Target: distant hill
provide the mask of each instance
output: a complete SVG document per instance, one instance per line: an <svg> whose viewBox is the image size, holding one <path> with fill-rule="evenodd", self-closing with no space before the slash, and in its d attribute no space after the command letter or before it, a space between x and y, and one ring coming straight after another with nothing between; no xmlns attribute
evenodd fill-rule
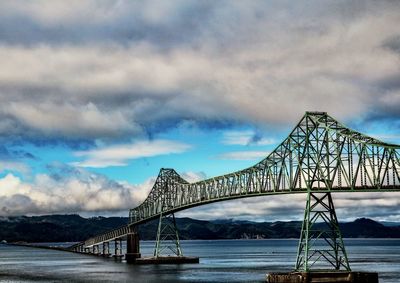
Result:
<svg viewBox="0 0 400 283"><path fill-rule="evenodd" d="M47 215L49 216L19 217L0 217L0 240L5 240L9 242L21 241L30 242L72 242L84 240L92 236L124 225L128 222L128 218L120 217L104 217L84 218L78 215ZM181 239L241 239L298 238L301 230L301 221L281 222L265 222L261 223L248 221L220 220L208 221L185 218L176 218ZM400 238L400 224L391 222L390 225L384 225L371 219L361 218L352 222L339 224L344 238ZM144 240L152 240L155 238L158 222L159 221L155 220L139 226L140 238Z"/></svg>

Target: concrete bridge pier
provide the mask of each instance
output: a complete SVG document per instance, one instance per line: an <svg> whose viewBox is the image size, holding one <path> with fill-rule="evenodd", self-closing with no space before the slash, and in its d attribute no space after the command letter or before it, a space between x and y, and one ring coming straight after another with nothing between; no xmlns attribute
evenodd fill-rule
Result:
<svg viewBox="0 0 400 283"><path fill-rule="evenodd" d="M109 246L109 242L103 242L102 249L102 256L105 257L109 257L110 255Z"/></svg>
<svg viewBox="0 0 400 283"><path fill-rule="evenodd" d="M79 253L83 253L84 251L84 247L81 245L75 247L74 246L73 251Z"/></svg>
<svg viewBox="0 0 400 283"><path fill-rule="evenodd" d="M140 250L140 243L139 236L137 232L132 232L134 233L129 233L127 236L127 253L125 254L125 258L128 263L131 263L136 262L136 259L141 257Z"/></svg>
<svg viewBox="0 0 400 283"><path fill-rule="evenodd" d="M315 271L313 272L300 272L278 273L272 273L267 275L266 282L269 283L319 283L323 282L330 283L379 283L378 273L372 272L363 272L341 271L321 271L317 272Z"/></svg>
<svg viewBox="0 0 400 283"><path fill-rule="evenodd" d="M99 245L94 245L93 248L93 254L97 255L100 254Z"/></svg>
<svg viewBox="0 0 400 283"><path fill-rule="evenodd" d="M114 245L114 253L113 257L115 258L120 259L123 257L122 252L122 242L121 238L117 238L116 240L115 238Z"/></svg>

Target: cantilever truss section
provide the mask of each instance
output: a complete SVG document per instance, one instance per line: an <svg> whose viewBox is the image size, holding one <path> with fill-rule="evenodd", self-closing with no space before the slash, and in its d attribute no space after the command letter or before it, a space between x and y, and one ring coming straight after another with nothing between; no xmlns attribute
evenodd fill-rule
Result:
<svg viewBox="0 0 400 283"><path fill-rule="evenodd" d="M189 183L183 179L172 169L162 169L147 199L139 206L130 210L130 224L138 224L158 217L161 213L165 215L188 208L208 203L237 198L274 194L345 191L349 192L368 191L400 191L400 146L386 143L352 130L343 125L324 112L307 112L287 138L270 154L264 159L252 167L236 172L194 183Z"/></svg>

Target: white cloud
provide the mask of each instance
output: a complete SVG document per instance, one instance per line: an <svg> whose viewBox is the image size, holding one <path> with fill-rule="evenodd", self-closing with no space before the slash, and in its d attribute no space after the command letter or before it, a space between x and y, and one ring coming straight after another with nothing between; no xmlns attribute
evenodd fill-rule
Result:
<svg viewBox="0 0 400 283"><path fill-rule="evenodd" d="M94 20L100 16L98 13L99 9L93 9L93 1L79 1L73 0L66 3L63 1L56 0L49 4L44 1L40 0L36 3L23 1L15 1L2 3L3 8L14 13L18 13L26 17L31 17L44 24L50 26L62 22L65 24L71 24L85 16L89 17ZM0 13L4 16L7 15L5 10L2 9Z"/></svg>
<svg viewBox="0 0 400 283"><path fill-rule="evenodd" d="M107 137L118 136L125 132L136 133L141 132L140 127L128 121L124 115L118 111L111 111L103 113L92 103L80 106L75 106L68 104L61 104L59 105L47 102L34 104L12 102L5 112L13 116L24 125L28 127L39 131L46 135L62 134L69 138L74 137L81 137L83 132L88 137Z"/></svg>
<svg viewBox="0 0 400 283"><path fill-rule="evenodd" d="M99 215L118 212L121 215L125 214L127 217L129 209L135 207L145 200L154 184L156 177L152 177L140 184L131 184L125 181L113 181L102 175L93 173L81 168L76 168L60 164L52 165L51 174L39 174L35 176L32 182L26 182L14 174L10 173L0 179L0 216L34 214L69 213L91 213L91 215ZM183 172L182 176L189 181L197 181L205 178L204 173L188 172Z"/></svg>
<svg viewBox="0 0 400 283"><path fill-rule="evenodd" d="M60 2L42 4L13 1L13 4L1 3L0 11L11 16L1 17L0 68L0 134L6 135L47 134L53 136L71 136L90 139L136 135L160 122L175 125L185 119L211 123L222 121L257 124L260 128L266 125L294 124L306 110L324 110L341 119L362 118L373 112L386 117L392 115L399 116L398 86L395 79L399 76L399 59L397 46L399 14L400 7L394 1L368 1L364 4L332 1L323 5L317 1L306 4L301 2L289 6L284 3L256 2L249 3L231 2L218 2L205 4L195 1L176 1L160 6L160 1L151 1L141 4L122 1L106 4L95 1L74 1L71 5ZM16 36L15 27L21 32ZM58 26L64 27L61 34Z"/></svg>
<svg viewBox="0 0 400 283"><path fill-rule="evenodd" d="M26 164L22 162L12 161L5 161L0 160L0 172L7 170L15 171L20 172L24 174L26 174L30 173L30 169Z"/></svg>
<svg viewBox="0 0 400 283"><path fill-rule="evenodd" d="M126 182L115 182L102 175L92 173L80 168L62 166L52 170L51 174L44 174L36 175L33 181L29 183L10 173L0 179L0 215L4 216L11 215L34 214L67 213L91 213L91 215L103 215L110 212L128 215L128 210L137 206L145 199L154 184L156 177L150 178L141 184L130 184ZM306 193L300 194L288 194L246 198L221 202L198 207L179 212L179 216L207 219L229 218L259 221L292 220L301 220L304 212ZM368 217L380 220L400 221L399 212L400 202L399 193L387 193L378 192L374 193L332 193L339 221L350 221L360 217ZM183 172L181 176L191 182L200 180L206 177L203 173Z"/></svg>
<svg viewBox="0 0 400 283"><path fill-rule="evenodd" d="M153 140L149 141L140 141L129 144L116 145L103 147L91 150L74 152L76 156L83 158L83 161L73 163L73 165L84 167L97 167L120 166L126 165L129 160L160 155L180 153L187 151L190 147L190 145L178 142L166 140Z"/></svg>
<svg viewBox="0 0 400 283"><path fill-rule="evenodd" d="M231 1L171 1L166 4L155 1L138 2L132 1L101 2L97 1L1 1L0 7L0 136L8 139L51 138L105 140L120 143L155 129L159 131L187 120L203 123L228 122L241 124L256 124L258 129L270 125L295 124L306 110L327 111L338 119L369 118L370 113L387 118L400 118L399 83L399 37L400 7L398 1L325 1L287 2L253 1L249 2ZM16 211L19 203L22 211L41 211L40 205L49 211L58 211L58 202L64 201L67 208L90 209L117 207L104 201L109 197L115 205L121 199L129 185L118 186L117 193L101 189L103 182L96 176L94 183L71 179L59 182L47 175L39 176L34 184L26 184L13 174L0 179L5 192L21 192L2 196L6 208ZM77 153L82 160L77 165L99 167L124 165L129 159L186 151L189 147L183 144L154 141L153 144L125 144L118 146L107 146ZM254 133L227 133L224 143L240 145L252 144L267 145L273 140L254 138ZM218 158L241 159L262 159L268 152L258 151L222 153ZM82 194L87 203L81 203L79 198L62 199L63 187L74 196L86 191L98 193L99 197ZM393 208L397 201L386 197L378 202L383 213L395 217L385 208ZM2 168L13 168L23 172L21 164L2 163ZM253 216L263 212L261 203L250 207ZM366 208L374 207L374 198L366 198ZM350 200L342 200L351 214ZM215 215L224 215L221 208L216 207ZM128 192L129 202L133 199ZM232 206L229 211L234 214Z"/></svg>
<svg viewBox="0 0 400 283"><path fill-rule="evenodd" d="M128 210L136 206L145 199L153 184L153 179L148 180L142 184L136 185L119 183L109 180L103 176L87 172L88 171L80 170L75 174L66 176L59 178L45 174L37 175L33 183L27 183L23 181L18 177L12 174L8 174L4 177L0 179L0 215L46 214L55 213L64 213L93 212L104 213L107 211L126 211L127 216Z"/></svg>
<svg viewBox="0 0 400 283"><path fill-rule="evenodd" d="M262 221L287 221L291 220L302 221L306 202L306 193L300 194L289 194L265 196L226 201L207 205L180 212L178 216L192 217L194 218L208 220L233 218L241 220ZM389 219L392 221L400 221L399 211L400 203L399 193L386 193L378 192L376 193L333 193L332 195L337 215L340 222L345 221L352 221L357 218L366 217L382 221Z"/></svg>
<svg viewBox="0 0 400 283"><path fill-rule="evenodd" d="M249 130L246 131L227 131L223 133L223 136L222 143L228 145L261 145L259 146L266 145L271 145L276 143L275 139L267 138L260 137L256 132Z"/></svg>
<svg viewBox="0 0 400 283"><path fill-rule="evenodd" d="M188 171L186 172L180 173L180 176L185 180L190 183L197 182L203 180L207 178L207 175L203 172L196 172Z"/></svg>
<svg viewBox="0 0 400 283"><path fill-rule="evenodd" d="M266 158L270 152L268 151L232 151L234 152L229 152L221 154L216 156L216 158L220 159L237 160L253 160Z"/></svg>

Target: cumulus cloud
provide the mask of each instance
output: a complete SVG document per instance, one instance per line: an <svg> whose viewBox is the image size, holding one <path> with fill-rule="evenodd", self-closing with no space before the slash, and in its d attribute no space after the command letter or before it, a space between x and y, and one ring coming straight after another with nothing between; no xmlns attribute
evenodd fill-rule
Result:
<svg viewBox="0 0 400 283"><path fill-rule="evenodd" d="M129 209L137 206L145 199L155 182L156 176L150 178L140 184L131 184L125 181L112 181L103 175L90 172L84 169L58 164L49 165L49 173L36 175L32 182L26 182L16 175L9 173L0 179L0 216L31 214L67 213L94 213L98 214L116 212L127 215ZM201 219L231 218L245 220L264 221L287 220L301 220L305 204L306 194L279 195L256 197L220 202L199 207L179 212L179 216L191 217ZM370 217L380 220L400 221L399 213L400 201L397 193L334 193L333 196L338 216L341 221L349 221L359 217ZM182 172L181 176L190 182L198 181L208 177L202 172Z"/></svg>
<svg viewBox="0 0 400 283"><path fill-rule="evenodd" d="M16 171L24 174L28 174L30 171L30 169L25 163L16 161L4 161L0 160L0 172L2 172L6 170Z"/></svg>
<svg viewBox="0 0 400 283"><path fill-rule="evenodd" d="M193 218L209 220L231 218L241 220L264 221L287 221L291 220L302 221L306 202L306 194L286 194L282 195L276 195L256 197L249 198L216 203L191 209L183 212L179 212L179 216L193 217ZM400 202L399 193L386 193L378 192L376 193L334 193L332 195L339 221L352 221L357 218L366 217L384 221L400 221L399 210Z"/></svg>
<svg viewBox="0 0 400 283"><path fill-rule="evenodd" d="M249 130L245 131L230 131L224 132L223 136L222 143L228 145L271 145L276 143L275 139L261 137L261 135L253 131Z"/></svg>
<svg viewBox="0 0 400 283"><path fill-rule="evenodd" d="M31 168L23 161L30 160L36 160L37 158L32 154L26 151L21 149L17 149L9 150L4 146L0 146L0 173L6 171L13 171L18 172L24 174L30 174Z"/></svg>
<svg viewBox="0 0 400 283"><path fill-rule="evenodd" d="M207 175L203 172L195 172L189 171L185 172L179 173L182 178L190 183L197 182L203 180L207 178Z"/></svg>
<svg viewBox="0 0 400 283"><path fill-rule="evenodd" d="M125 181L114 181L101 174L90 172L82 168L78 168L59 163L55 163L48 166L48 174L37 174L30 183L10 172L0 179L0 216L35 214L64 213L95 213L100 214L116 212L123 214L128 215L128 210L140 204L148 195L156 180L156 176L150 178L139 184L132 184ZM204 172L181 172L182 177L191 182L198 181L205 178Z"/></svg>
<svg viewBox="0 0 400 283"><path fill-rule="evenodd" d="M75 212L73 213L84 212L127 211L144 200L151 188L154 180L150 179L139 185L135 185L113 181L102 175L89 172L84 170L62 165L58 166L52 168L50 174L42 174L36 175L33 182L29 183L10 173L0 179L0 215L7 215L38 214L58 213Z"/></svg>
<svg viewBox="0 0 400 283"><path fill-rule="evenodd" d="M84 151L75 152L75 156L84 158L83 161L73 163L74 165L84 167L97 167L122 166L127 165L128 160L136 159L146 157L176 153L181 153L187 151L190 147L190 145L178 142L166 140L153 140L149 141L140 141L129 144L116 145L103 147Z"/></svg>
<svg viewBox="0 0 400 283"><path fill-rule="evenodd" d="M251 160L262 159L266 157L267 157L270 152L266 151L234 151L232 152L228 152L221 154L220 154L215 157L219 159L238 160Z"/></svg>
<svg viewBox="0 0 400 283"><path fill-rule="evenodd" d="M80 139L112 139L144 134L155 129L162 130L168 125L174 126L188 119L202 123L216 123L221 121L256 124L261 127L274 124L294 124L306 110L325 110L342 119L377 117L398 118L399 68L398 28L400 5L395 1L364 1L360 2L334 1L323 3L316 1L298 2L254 1L247 3L236 1L170 1L166 3L159 1L134 2L126 1L67 1L36 2L13 1L0 3L0 58L2 62L0 69L0 135L31 137L70 137Z"/></svg>
<svg viewBox="0 0 400 283"><path fill-rule="evenodd" d="M123 165L130 159L153 155L143 143L144 154L138 153L128 141L143 139L155 131L162 131L188 121L199 124L212 125L252 124L258 128L295 124L306 110L326 111L342 120L392 119L391 126L400 129L400 86L399 82L400 44L398 26L400 19L400 3L396 1L295 1L145 1L1 1L0 6L0 140L24 142L61 140L105 144L99 148L77 152L81 166ZM125 208L135 203L129 185L110 181L100 176L80 173L86 178L57 178L52 174L39 175L33 183L26 183L12 173L0 179L8 194L1 196L4 210L13 213L31 208L33 212L75 210L117 209L115 204L121 201ZM272 142L255 133L228 134L223 138L226 144L246 145L265 145ZM265 158L266 151L228 152L219 158ZM187 151L186 145L154 144L154 148L159 154ZM393 210L393 200L386 199L378 204L381 212L387 215ZM4 159L1 167L23 170L18 161ZM279 209L263 210L261 205L243 203L255 212L268 213ZM64 190L71 196L65 202L62 197ZM216 215L224 213L216 207ZM280 204L271 198L271 205ZM368 204L375 206L371 197ZM23 156L24 152L12 154Z"/></svg>
<svg viewBox="0 0 400 283"><path fill-rule="evenodd" d="M67 137L80 136L82 132L86 132L86 137L103 137L119 135L119 132L134 130L135 125L128 122L120 112L115 112L101 113L97 107L91 103L82 106L76 107L69 105L63 105L59 107L55 104L43 102L35 105L31 104L17 103L13 102L5 112L14 117L22 124L31 129L40 131L45 136L61 133Z"/></svg>

